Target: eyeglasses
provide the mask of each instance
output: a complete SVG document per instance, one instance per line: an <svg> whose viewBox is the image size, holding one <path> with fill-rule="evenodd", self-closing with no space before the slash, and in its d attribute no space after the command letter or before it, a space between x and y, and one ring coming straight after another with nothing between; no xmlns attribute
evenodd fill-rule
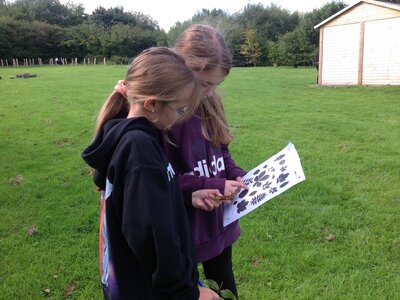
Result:
<svg viewBox="0 0 400 300"><path fill-rule="evenodd" d="M178 118L181 118L185 113L188 108L188 106L185 106L178 108L173 107L169 102L163 102L177 114Z"/></svg>

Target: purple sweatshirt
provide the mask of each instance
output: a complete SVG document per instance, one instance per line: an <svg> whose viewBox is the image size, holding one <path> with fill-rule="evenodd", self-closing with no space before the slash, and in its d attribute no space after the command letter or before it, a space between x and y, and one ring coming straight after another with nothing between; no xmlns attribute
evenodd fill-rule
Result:
<svg viewBox="0 0 400 300"><path fill-rule="evenodd" d="M193 237L196 248L198 262L206 261L217 256L227 247L231 245L237 240L240 235L240 228L237 221L225 227L223 225L223 205L211 212L207 212L193 207L191 201L191 192L201 189L218 189L223 195L225 187L225 180L236 180L237 177L242 176L247 173L235 164L231 157L227 144L217 148L204 138L201 131L201 121L198 116L194 116L182 124L175 125L169 133L170 140L177 146L164 142L164 150L176 173L181 189L189 197L185 197L188 215L191 224Z"/></svg>

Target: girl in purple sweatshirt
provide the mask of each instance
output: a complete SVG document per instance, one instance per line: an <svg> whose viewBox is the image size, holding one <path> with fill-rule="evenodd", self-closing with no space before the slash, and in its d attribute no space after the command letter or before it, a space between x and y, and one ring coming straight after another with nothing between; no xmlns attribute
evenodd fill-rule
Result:
<svg viewBox="0 0 400 300"><path fill-rule="evenodd" d="M184 123L173 126L169 133L170 142L164 142L164 149L176 172L181 189L186 193L201 189L215 188L228 197L234 193L239 188L247 188L240 179L246 172L234 163L228 149L228 144L233 138L229 131L221 99L215 92L216 88L229 73L231 66L231 56L222 36L212 27L204 25L192 25L181 34L176 43L175 50L185 58L186 62L195 73L196 77L202 82L204 98L198 109L192 117ZM186 203L196 249L198 262L202 262L206 279L213 279L224 289L229 289L238 296L232 268L232 245L238 238L240 234L239 223L235 222L225 227L223 225L223 213L224 205L217 206L213 201L200 201L196 202L187 196Z"/></svg>

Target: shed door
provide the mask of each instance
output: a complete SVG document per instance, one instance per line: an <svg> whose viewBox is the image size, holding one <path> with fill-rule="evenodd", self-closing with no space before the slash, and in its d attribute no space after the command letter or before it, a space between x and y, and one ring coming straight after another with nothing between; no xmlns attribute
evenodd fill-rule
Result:
<svg viewBox="0 0 400 300"><path fill-rule="evenodd" d="M337 85L358 84L358 78L359 56L360 32L360 23L328 27L325 28L323 34L322 83L324 85Z"/></svg>
<svg viewBox="0 0 400 300"><path fill-rule="evenodd" d="M384 20L365 22L364 45L363 78L363 84L391 84L400 85L400 18L393 18Z"/></svg>

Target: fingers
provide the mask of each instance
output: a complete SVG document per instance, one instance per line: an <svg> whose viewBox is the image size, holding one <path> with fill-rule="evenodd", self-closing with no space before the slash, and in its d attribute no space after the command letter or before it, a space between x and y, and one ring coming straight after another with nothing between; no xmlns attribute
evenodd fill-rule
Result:
<svg viewBox="0 0 400 300"><path fill-rule="evenodd" d="M211 290L211 289L203 287L200 287L199 290L199 300L218 300L220 299L218 294Z"/></svg>
<svg viewBox="0 0 400 300"><path fill-rule="evenodd" d="M203 190L199 190L192 193L192 203L193 207L207 211L211 211L217 208L221 205L220 201L216 200L216 197L221 196L222 196L218 189L205 189Z"/></svg>
<svg viewBox="0 0 400 300"><path fill-rule="evenodd" d="M234 191L227 195L221 196L216 197L216 199L220 201L224 201L228 200L229 201L234 199L234 198L238 193L241 189L241 187L236 187L236 189Z"/></svg>
<svg viewBox="0 0 400 300"><path fill-rule="evenodd" d="M244 183L242 179L240 178L242 177L237 177L236 180L240 185L241 188L248 190L248 186L245 184Z"/></svg>
<svg viewBox="0 0 400 300"><path fill-rule="evenodd" d="M241 179L237 181L235 180L226 180L225 187L225 195L229 195L235 192L239 187L239 192L241 188L242 189L248 189L248 186L244 184L242 180Z"/></svg>
<svg viewBox="0 0 400 300"><path fill-rule="evenodd" d="M220 201L208 199L205 199L204 202L207 207L208 212L209 211L213 211L212 210L219 207L221 203Z"/></svg>

